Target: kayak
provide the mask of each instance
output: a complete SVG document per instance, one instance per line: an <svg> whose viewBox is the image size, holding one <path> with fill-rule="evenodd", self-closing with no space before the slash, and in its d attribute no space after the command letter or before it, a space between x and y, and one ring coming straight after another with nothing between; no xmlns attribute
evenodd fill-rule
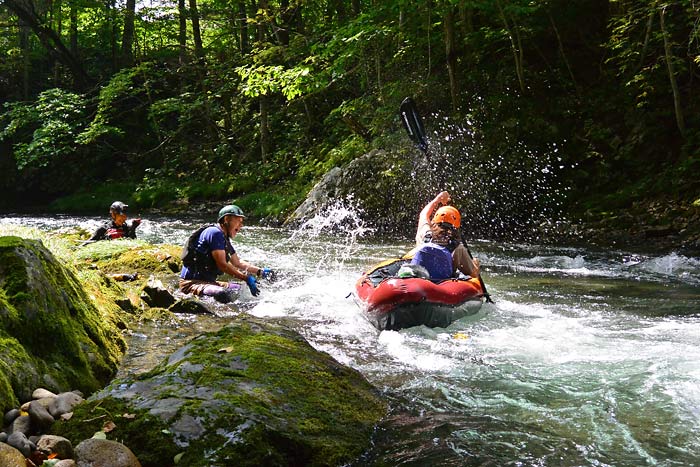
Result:
<svg viewBox="0 0 700 467"><path fill-rule="evenodd" d="M422 325L429 327L446 327L458 319L475 314L480 310L483 300L483 290L478 278L452 278L441 281L435 281L419 277L397 277L398 270L409 261L402 259L393 259L377 264L359 278L355 285L356 295L365 314L375 327L380 330L397 330Z"/></svg>

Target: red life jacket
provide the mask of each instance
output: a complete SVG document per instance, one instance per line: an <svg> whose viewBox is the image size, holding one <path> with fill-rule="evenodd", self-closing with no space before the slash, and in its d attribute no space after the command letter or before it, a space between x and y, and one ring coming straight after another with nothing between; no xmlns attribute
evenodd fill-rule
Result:
<svg viewBox="0 0 700 467"><path fill-rule="evenodd" d="M129 228L126 223L125 223L118 227L113 225L109 228L107 230L105 234L106 238L112 240L120 238L123 238L127 236L127 229Z"/></svg>

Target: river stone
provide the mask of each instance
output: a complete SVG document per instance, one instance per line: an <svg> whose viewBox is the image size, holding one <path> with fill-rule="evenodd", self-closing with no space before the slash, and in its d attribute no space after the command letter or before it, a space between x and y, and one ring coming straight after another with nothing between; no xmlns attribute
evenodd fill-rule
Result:
<svg viewBox="0 0 700 467"><path fill-rule="evenodd" d="M186 299L179 300L169 307L169 311L176 313L199 314L211 314L211 312L201 301L197 299L188 298Z"/></svg>
<svg viewBox="0 0 700 467"><path fill-rule="evenodd" d="M7 438L7 444L15 448L21 452L25 457L29 457L35 446L31 442L24 433L20 432L14 432Z"/></svg>
<svg viewBox="0 0 700 467"><path fill-rule="evenodd" d="M32 398L38 400L38 399L47 398L55 398L56 394L44 388L36 388L32 394Z"/></svg>
<svg viewBox="0 0 700 467"><path fill-rule="evenodd" d="M20 451L13 447L9 445L4 443L0 443L0 466L5 467L26 467L27 463L24 455Z"/></svg>
<svg viewBox="0 0 700 467"><path fill-rule="evenodd" d="M33 428L41 432L48 430L55 421L53 417L45 407L37 400L31 402L28 409L28 413L31 419Z"/></svg>
<svg viewBox="0 0 700 467"><path fill-rule="evenodd" d="M53 467L78 467L78 466L73 459L61 459L61 460L55 463Z"/></svg>
<svg viewBox="0 0 700 467"><path fill-rule="evenodd" d="M37 440L36 445L38 450L47 455L54 453L58 459L68 459L73 457L73 447L70 441L63 437L52 435L43 435Z"/></svg>
<svg viewBox="0 0 700 467"><path fill-rule="evenodd" d="M160 280L150 277L146 286L145 286L141 295L141 299L151 307L167 308L175 303L175 299L172 294L168 291Z"/></svg>
<svg viewBox="0 0 700 467"><path fill-rule="evenodd" d="M21 413L19 409L14 408L6 412L4 416L4 425L9 426L15 419L21 415Z"/></svg>
<svg viewBox="0 0 700 467"><path fill-rule="evenodd" d="M63 459L56 463L53 467L77 467L77 466L76 462L72 459Z"/></svg>
<svg viewBox="0 0 700 467"><path fill-rule="evenodd" d="M80 442L76 447L75 452L77 467L141 467L140 462L131 450L123 444L115 441L92 438Z"/></svg>
<svg viewBox="0 0 700 467"><path fill-rule="evenodd" d="M357 459L368 448L376 423L386 414L387 404L360 373L340 364L327 354L316 350L299 334L283 325L241 314L219 331L205 333L193 339L148 373L116 380L76 408L72 420L54 424L53 431L75 441L90 437L111 421L114 428L105 434L110 439L123 441L135 453L144 465L154 466L171 465L175 455L182 455L179 465L190 467L228 466L285 466L290 465L327 466L347 464ZM108 416L96 419L97 412Z"/></svg>
<svg viewBox="0 0 700 467"><path fill-rule="evenodd" d="M54 418L58 418L62 415L73 411L74 407L83 402L84 400L82 397L74 392L65 392L60 394L54 399L53 403L49 408L50 413Z"/></svg>
<svg viewBox="0 0 700 467"><path fill-rule="evenodd" d="M24 434L28 436L31 432L32 427L31 426L31 419L29 415L21 415L12 422L10 432L13 433L19 432Z"/></svg>

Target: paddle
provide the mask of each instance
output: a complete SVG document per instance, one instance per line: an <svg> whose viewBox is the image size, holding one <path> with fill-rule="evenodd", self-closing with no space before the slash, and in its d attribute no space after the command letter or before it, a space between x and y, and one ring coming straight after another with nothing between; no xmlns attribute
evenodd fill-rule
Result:
<svg viewBox="0 0 700 467"><path fill-rule="evenodd" d="M409 96L403 100L400 106L400 113L403 124L410 138L424 154L428 157L427 151L428 147L428 144L422 120L418 112L414 101Z"/></svg>
<svg viewBox="0 0 700 467"><path fill-rule="evenodd" d="M401 103L399 111L402 122L410 138L425 155L428 160L430 159L428 155L428 142L421 116L418 112L415 102L410 97L406 97ZM485 284L479 273L478 278L485 298L488 303L494 303L487 291ZM467 251L470 259L474 259L461 231L460 232L460 238L463 245Z"/></svg>

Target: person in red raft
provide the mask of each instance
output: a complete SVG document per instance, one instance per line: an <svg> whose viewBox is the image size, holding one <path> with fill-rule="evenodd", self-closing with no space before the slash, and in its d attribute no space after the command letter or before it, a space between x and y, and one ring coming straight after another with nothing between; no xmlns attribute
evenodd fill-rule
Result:
<svg viewBox="0 0 700 467"><path fill-rule="evenodd" d="M179 287L182 292L215 297L218 302L227 303L231 301L237 296L240 285L234 282L217 281L217 276L225 273L245 282L253 296L257 296L260 292L257 286L257 278L263 278L273 280L275 275L271 269L258 267L240 259L232 245L231 241L242 228L245 216L241 208L235 205L227 205L220 210L218 216L218 225L201 228L193 233L190 237L183 253L183 265L180 275Z"/></svg>
<svg viewBox="0 0 700 467"><path fill-rule="evenodd" d="M458 271L467 276L478 277L480 272L480 264L478 259L472 259L467 249L461 240L459 229L461 224L461 217L459 211L448 204L451 200L450 193L443 191L424 207L419 215L416 237L416 247L403 257L411 260L410 266L399 271L399 275L410 275L427 276L432 280L443 280L455 276Z"/></svg>
<svg viewBox="0 0 700 467"><path fill-rule="evenodd" d="M127 222L127 205L120 201L116 201L111 204L109 212L110 212L111 221L98 228L94 233L91 238L84 242L83 245L102 240L111 240L121 238L127 238L136 239L136 229L141 223L141 219L137 218L130 223Z"/></svg>

